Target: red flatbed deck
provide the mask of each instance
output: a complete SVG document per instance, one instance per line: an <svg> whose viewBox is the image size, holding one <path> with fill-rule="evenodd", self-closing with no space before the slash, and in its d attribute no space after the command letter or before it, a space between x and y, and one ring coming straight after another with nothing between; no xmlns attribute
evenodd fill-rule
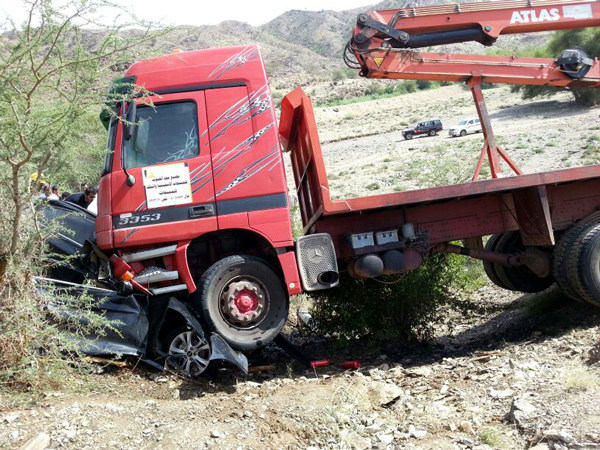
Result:
<svg viewBox="0 0 600 450"><path fill-rule="evenodd" d="M338 251L342 256L351 256L351 251L346 244L348 234L399 228L404 223L412 223L426 231L432 244L516 230L521 230L525 243L533 245L554 245L554 230L563 230L576 221L600 209L600 165L582 167L480 181L454 185L334 201L331 196L311 102L301 89L297 89L283 98L280 125L280 132L285 151L291 151L291 158L305 233L326 232L332 235Z"/></svg>

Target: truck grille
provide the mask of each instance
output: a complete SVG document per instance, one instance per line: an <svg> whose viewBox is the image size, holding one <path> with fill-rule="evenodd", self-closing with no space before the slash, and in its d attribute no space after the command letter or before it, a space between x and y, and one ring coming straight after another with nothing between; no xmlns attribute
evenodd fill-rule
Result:
<svg viewBox="0 0 600 450"><path fill-rule="evenodd" d="M330 235L326 233L321 233L300 237L297 241L296 245L298 265L303 287L305 291L312 291L330 288L336 286L339 282L337 275L338 271L336 255L332 240ZM323 274L333 273L337 276L326 276L320 279ZM329 278L331 282L324 281Z"/></svg>

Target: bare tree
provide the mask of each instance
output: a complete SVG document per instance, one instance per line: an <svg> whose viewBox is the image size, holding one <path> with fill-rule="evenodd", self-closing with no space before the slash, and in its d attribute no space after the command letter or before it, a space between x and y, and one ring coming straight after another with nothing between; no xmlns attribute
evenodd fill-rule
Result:
<svg viewBox="0 0 600 450"><path fill-rule="evenodd" d="M71 0L58 6L53 0L34 0L26 3L28 12L24 23L9 22L0 36L0 181L2 206L0 216L0 278L9 259L23 252L23 220L32 196L31 178L41 180L45 170L57 157L78 158L81 153L86 151L84 141L77 147L72 139L79 127L78 123L93 104L100 109L112 78L118 77L110 68L122 67L124 62L140 59L140 47L148 48L147 43L166 31L160 31L152 24L145 24L135 20L119 7L102 0Z"/></svg>

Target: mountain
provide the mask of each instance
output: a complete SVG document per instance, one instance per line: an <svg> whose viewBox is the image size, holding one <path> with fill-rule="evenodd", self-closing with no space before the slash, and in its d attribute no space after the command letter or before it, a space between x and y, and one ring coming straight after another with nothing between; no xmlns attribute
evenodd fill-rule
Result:
<svg viewBox="0 0 600 450"><path fill-rule="evenodd" d="M291 10L260 26L255 27L243 22L226 21L217 25L176 27L172 33L161 39L157 46L169 52L176 48L187 50L254 43L260 45L270 75L279 78L301 73L314 76L343 67L342 52L352 33L359 12L446 3L448 1L424 0L405 2L394 0L385 0L378 3L343 11L309 11ZM516 35L500 38L497 47L513 49L543 45L547 37L546 32L535 35ZM484 48L478 44L469 43L450 46L446 50L468 52L483 52Z"/></svg>

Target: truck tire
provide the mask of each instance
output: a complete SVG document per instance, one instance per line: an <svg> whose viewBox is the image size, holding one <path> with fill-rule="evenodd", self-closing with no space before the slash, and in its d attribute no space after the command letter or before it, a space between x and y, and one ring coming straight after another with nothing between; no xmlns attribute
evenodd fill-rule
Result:
<svg viewBox="0 0 600 450"><path fill-rule="evenodd" d="M411 133L406 133L404 136L405 140L411 140L413 138L413 134Z"/></svg>
<svg viewBox="0 0 600 450"><path fill-rule="evenodd" d="M438 133L437 132L435 129L433 129L428 132L429 136L433 137L434 136Z"/></svg>
<svg viewBox="0 0 600 450"><path fill-rule="evenodd" d="M191 301L200 313L210 331L217 333L235 350L250 351L263 347L269 343L278 335L285 323L288 315L289 303L288 295L280 278L264 260L252 256L242 255L235 255L224 258L212 265L201 277L198 290Z"/></svg>
<svg viewBox="0 0 600 450"><path fill-rule="evenodd" d="M553 275L543 278L539 277L526 266L512 267L506 267L497 263L495 266L497 276L501 282L510 290L529 293L535 293L543 291L550 287L554 282ZM508 254L518 252L524 250L525 246L522 244L521 237L519 232L510 232L502 235L496 243L496 252Z"/></svg>
<svg viewBox="0 0 600 450"><path fill-rule="evenodd" d="M559 288L570 298L579 302L583 300L577 292L572 280L574 276L570 276L569 264L573 265L574 261L571 257L575 247L575 244L580 245L578 242L584 237L588 228L590 228L590 224L586 223L581 223L575 225L570 228L562 235L554 249L553 254L553 274Z"/></svg>
<svg viewBox="0 0 600 450"><path fill-rule="evenodd" d="M486 274L490 281L496 285L504 289L510 289L502 283L498 277L496 270L496 264L492 262L487 261L483 261L483 267ZM496 244L503 234L495 234L490 237L486 243L485 248L486 251L494 252L496 249Z"/></svg>
<svg viewBox="0 0 600 450"><path fill-rule="evenodd" d="M460 136L462 137L466 136L467 133L466 130L461 130L460 132Z"/></svg>
<svg viewBox="0 0 600 450"><path fill-rule="evenodd" d="M568 264L569 275L573 286L578 295L586 301L596 306L600 306L600 225L592 225L587 227L584 231L580 233L573 247Z"/></svg>

